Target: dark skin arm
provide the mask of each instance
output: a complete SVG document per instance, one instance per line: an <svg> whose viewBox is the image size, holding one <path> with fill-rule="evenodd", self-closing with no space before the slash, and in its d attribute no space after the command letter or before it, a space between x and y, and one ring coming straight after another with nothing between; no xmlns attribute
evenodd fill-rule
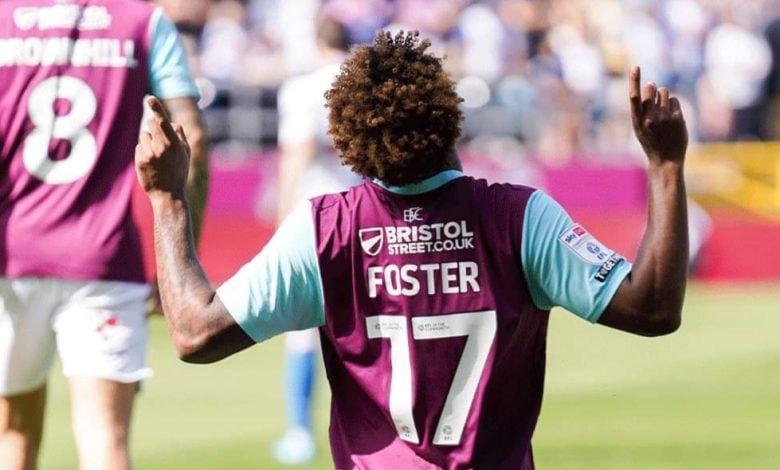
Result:
<svg viewBox="0 0 780 470"><path fill-rule="evenodd" d="M640 89L640 71L636 66L629 76L629 97L634 131L648 159L648 218L647 225L632 272L624 281L598 322L610 327L645 336L656 336L674 332L680 325L688 271L688 244L686 194L683 177L683 165L688 141L686 128L679 101L669 95L669 91L649 83Z"/></svg>
<svg viewBox="0 0 780 470"><path fill-rule="evenodd" d="M205 124L195 99L191 97L184 97L163 100L164 107L170 117L170 121L181 125L186 136L190 149L190 159L186 190L193 223L192 227L196 245L200 238L204 213L207 200L209 175L208 146Z"/></svg>
<svg viewBox="0 0 780 470"><path fill-rule="evenodd" d="M198 246L200 238L205 209L207 201L209 176L208 145L204 121L196 100L192 97L181 97L179 98L166 99L162 102L172 121L181 125L188 140L191 155L190 159L186 190L192 217L192 227L195 245ZM150 314L162 313L162 309L157 281L155 278L148 308Z"/></svg>
<svg viewBox="0 0 780 470"><path fill-rule="evenodd" d="M192 153L182 125L171 123L160 101L151 97L148 103L154 114L149 123L149 132L142 132L135 154L136 170L139 182L150 199L154 217L157 276L165 318L178 356L186 362L201 363L214 362L255 344L235 322L209 282L197 258L188 190L188 170Z"/></svg>

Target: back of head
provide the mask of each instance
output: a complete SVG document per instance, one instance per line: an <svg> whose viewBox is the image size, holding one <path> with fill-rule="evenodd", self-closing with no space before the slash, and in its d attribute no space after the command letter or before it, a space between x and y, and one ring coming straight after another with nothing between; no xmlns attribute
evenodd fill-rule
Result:
<svg viewBox="0 0 780 470"><path fill-rule="evenodd" d="M349 33L346 27L338 21L325 14L320 14L316 21L316 37L318 42L328 48L345 52L349 50L350 44Z"/></svg>
<svg viewBox="0 0 780 470"><path fill-rule="evenodd" d="M455 83L442 68L442 60L429 52L430 40L420 40L417 32L400 32L393 36L390 32L379 31L373 44L355 47L326 95L329 109L329 132L344 164L362 177L375 178L392 185L403 185L421 181L448 167L454 154L455 144L460 135L462 115L458 105L462 101L455 91Z"/></svg>

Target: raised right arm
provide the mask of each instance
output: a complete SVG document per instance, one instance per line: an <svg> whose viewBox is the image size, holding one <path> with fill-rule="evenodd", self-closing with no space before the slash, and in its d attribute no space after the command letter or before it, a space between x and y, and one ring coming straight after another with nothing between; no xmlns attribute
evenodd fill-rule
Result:
<svg viewBox="0 0 780 470"><path fill-rule="evenodd" d="M197 101L194 97L181 97L162 100L163 103L173 122L180 124L183 128L189 144L191 154L187 182L187 195L192 218L192 228L196 246L199 242L208 194L209 173L208 142L204 119L198 106Z"/></svg>
<svg viewBox="0 0 780 470"><path fill-rule="evenodd" d="M163 310L177 354L183 361L201 363L214 362L255 344L234 320L207 278L196 253L187 189L190 169L190 150L182 125L170 123L161 102L152 97L148 102L154 116L149 122L149 131L142 131L135 154L136 170L139 182L150 199L154 217L157 276Z"/></svg>

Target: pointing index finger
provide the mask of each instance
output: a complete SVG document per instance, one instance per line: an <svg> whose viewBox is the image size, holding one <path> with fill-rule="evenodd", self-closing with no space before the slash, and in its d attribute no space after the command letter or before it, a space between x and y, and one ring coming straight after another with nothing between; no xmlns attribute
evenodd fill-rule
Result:
<svg viewBox="0 0 780 470"><path fill-rule="evenodd" d="M632 121L636 123L640 114L641 114L642 104L640 89L640 84L641 72L639 66L633 66L629 74L629 96Z"/></svg>
<svg viewBox="0 0 780 470"><path fill-rule="evenodd" d="M154 118L159 119L161 128L167 137L173 141L178 137L171 124L170 119L164 107L158 98L153 96L148 98L147 103L154 115Z"/></svg>
<svg viewBox="0 0 780 470"><path fill-rule="evenodd" d="M171 121L164 107L158 98L152 96L147 99L147 103L152 112L158 117L164 121Z"/></svg>

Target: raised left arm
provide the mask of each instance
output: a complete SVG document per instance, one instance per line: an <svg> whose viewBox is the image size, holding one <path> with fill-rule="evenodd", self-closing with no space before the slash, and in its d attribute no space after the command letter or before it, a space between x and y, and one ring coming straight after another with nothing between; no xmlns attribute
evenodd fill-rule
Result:
<svg viewBox="0 0 780 470"><path fill-rule="evenodd" d="M151 97L148 103L154 114L149 123L149 132L142 132L135 154L136 170L139 181L150 200L154 217L155 249L157 260L157 278L166 321L178 356L185 362L208 363L217 361L254 344L253 340L240 328L217 295L206 276L197 256L193 232L193 222L190 216L190 203L187 189L191 150L182 126L170 122L160 101Z"/></svg>
<svg viewBox="0 0 780 470"><path fill-rule="evenodd" d="M599 320L600 324L641 335L654 336L672 333L680 327L688 271L688 235L686 195L683 170L688 140L687 130L679 101L670 95L668 89L656 87L654 83L649 83L640 89L640 70L635 66L629 76L629 97L634 131L648 159L648 221L632 272L623 282Z"/></svg>

